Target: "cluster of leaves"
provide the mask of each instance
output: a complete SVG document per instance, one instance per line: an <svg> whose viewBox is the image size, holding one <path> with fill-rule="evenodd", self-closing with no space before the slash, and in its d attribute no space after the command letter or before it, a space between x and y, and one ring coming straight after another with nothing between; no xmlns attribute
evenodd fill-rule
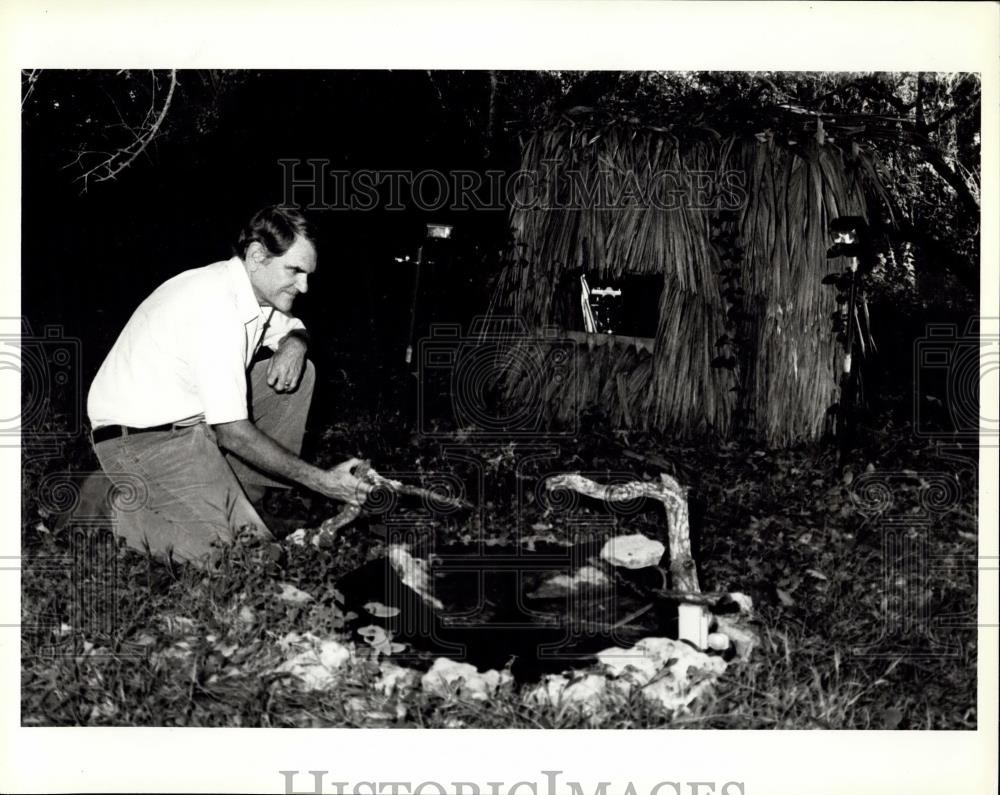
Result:
<svg viewBox="0 0 1000 795"><path fill-rule="evenodd" d="M552 114L668 130L703 130L710 135L765 132L780 145L795 149L821 120L827 132L826 139L849 151L852 143L877 155L876 168L885 191L871 206L882 206L897 243L906 239L920 248L920 271L951 272L969 289L977 289L980 186L979 170L981 86L977 74L927 73L662 72L620 73L600 75L562 73L561 102L540 106L530 122L536 127L548 124Z"/></svg>

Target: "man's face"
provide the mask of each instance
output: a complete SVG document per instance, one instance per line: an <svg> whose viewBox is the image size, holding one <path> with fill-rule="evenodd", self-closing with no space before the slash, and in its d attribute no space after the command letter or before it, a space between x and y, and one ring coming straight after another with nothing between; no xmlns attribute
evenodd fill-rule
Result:
<svg viewBox="0 0 1000 795"><path fill-rule="evenodd" d="M285 254L278 257L269 257L266 250L258 243L252 243L247 252L247 267L252 287L259 303L263 306L272 306L283 312L289 312L296 297L307 292L307 276L316 270L316 252L312 243L303 237L298 237Z"/></svg>

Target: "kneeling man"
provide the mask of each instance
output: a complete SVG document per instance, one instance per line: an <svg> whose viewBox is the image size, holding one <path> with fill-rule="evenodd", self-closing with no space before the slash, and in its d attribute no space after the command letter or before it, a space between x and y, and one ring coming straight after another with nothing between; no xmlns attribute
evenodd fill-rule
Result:
<svg viewBox="0 0 1000 795"><path fill-rule="evenodd" d="M252 526L261 538L272 537L254 506L269 486L285 486L291 480L330 498L353 503L363 502L370 486L351 475L356 458L324 471L299 458L315 377L313 365L306 359L307 339L303 323L289 315L295 297L307 291L307 279L316 270L317 254L308 224L298 212L270 206L258 212L241 232L233 259L182 272L156 289L135 311L100 368L87 397L95 451L103 469L113 482L122 473L144 485L140 508L116 512L115 530L132 547L198 564L207 563L218 541L231 542L243 527ZM274 350L273 357L251 365L261 344Z"/></svg>

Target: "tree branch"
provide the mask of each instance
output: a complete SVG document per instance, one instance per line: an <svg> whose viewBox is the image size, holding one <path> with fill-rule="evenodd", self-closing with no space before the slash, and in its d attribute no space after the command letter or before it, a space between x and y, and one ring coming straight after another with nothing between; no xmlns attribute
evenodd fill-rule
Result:
<svg viewBox="0 0 1000 795"><path fill-rule="evenodd" d="M486 138L486 142L485 153L488 158L491 154L495 137L497 95L498 91L498 78L495 70L489 70L489 77L490 86Z"/></svg>
<svg viewBox="0 0 1000 795"><path fill-rule="evenodd" d="M21 101L21 110L23 111L28 101L36 86L38 80L43 70L41 69L31 69L27 76L27 82L28 84ZM26 72L28 70L22 70L22 73Z"/></svg>
<svg viewBox="0 0 1000 795"><path fill-rule="evenodd" d="M877 128L872 128L864 131L861 135L891 139L903 143L908 143L918 150L934 170L955 192L964 208L977 215L981 212L979 201L965 180L946 161L943 154L938 146L925 136L918 133L904 130L888 130Z"/></svg>
<svg viewBox="0 0 1000 795"><path fill-rule="evenodd" d="M148 121L155 110L155 73L152 104L143 123L145 128L141 128L138 132L130 129L135 137L134 141L85 172L76 179L84 181L84 193L87 189L88 183L92 178L95 182L104 182L113 179L136 160L156 137L159 132L171 106L177 84L176 70L171 70L169 88L162 107L155 119L150 125Z"/></svg>
<svg viewBox="0 0 1000 795"><path fill-rule="evenodd" d="M963 110L968 108L955 104L935 119L925 124L925 129L929 131L932 130L936 131L939 130L942 124Z"/></svg>
<svg viewBox="0 0 1000 795"><path fill-rule="evenodd" d="M916 104L916 100L907 103L891 92L884 91L884 86L875 82L869 78L863 78L856 81L852 84L870 99L883 101L888 103L901 115L908 115L910 110L914 108Z"/></svg>

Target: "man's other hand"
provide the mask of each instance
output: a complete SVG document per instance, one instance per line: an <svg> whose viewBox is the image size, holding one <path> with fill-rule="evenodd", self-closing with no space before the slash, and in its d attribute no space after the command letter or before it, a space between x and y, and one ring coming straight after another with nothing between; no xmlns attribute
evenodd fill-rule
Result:
<svg viewBox="0 0 1000 795"><path fill-rule="evenodd" d="M305 368L306 356L306 343L295 336L289 335L284 338L279 345L277 350L270 360L266 376L267 383L277 392L292 392L297 388Z"/></svg>
<svg viewBox="0 0 1000 795"><path fill-rule="evenodd" d="M360 479L353 474L354 467L362 463L360 459L352 458L325 472L324 481L320 490L324 495L350 504L359 505L363 504L372 488L372 484L366 480Z"/></svg>

